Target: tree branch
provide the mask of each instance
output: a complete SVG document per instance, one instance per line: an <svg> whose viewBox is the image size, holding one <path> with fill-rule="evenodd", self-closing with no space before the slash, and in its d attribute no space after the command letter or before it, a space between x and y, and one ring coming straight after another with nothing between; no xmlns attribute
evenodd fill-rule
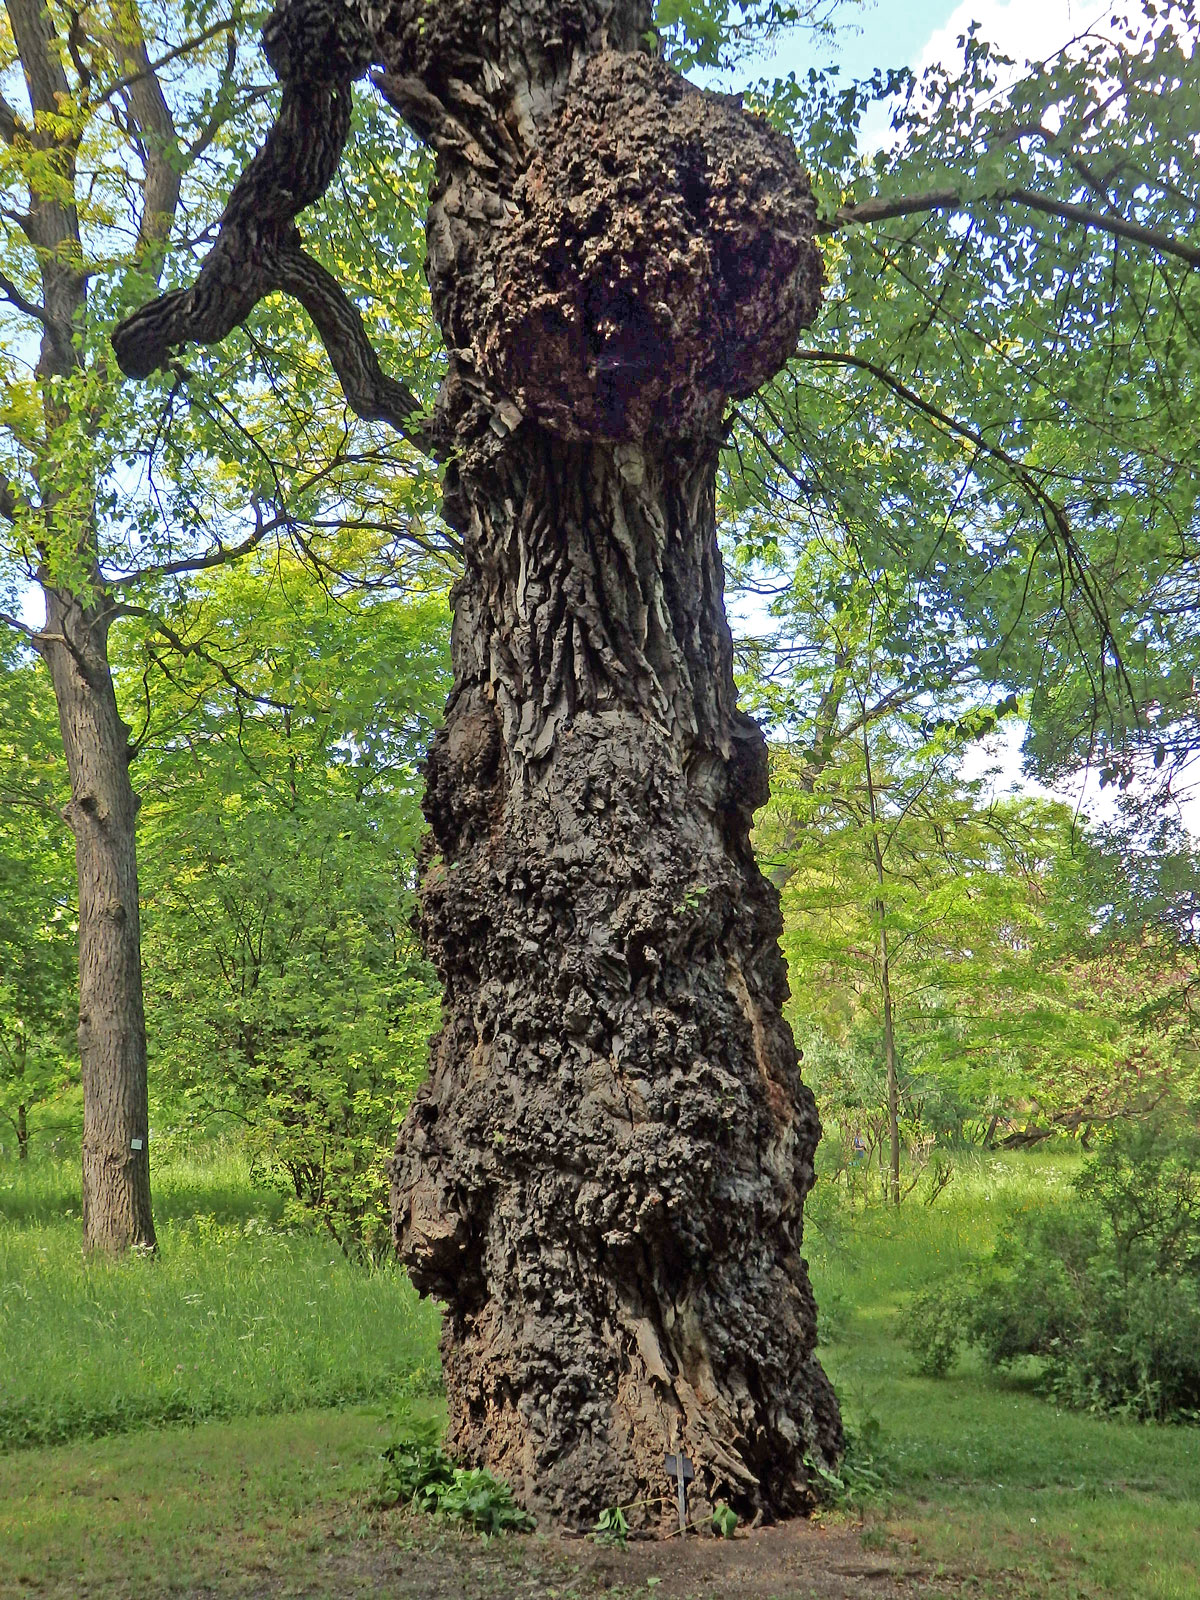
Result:
<svg viewBox="0 0 1200 1600"><path fill-rule="evenodd" d="M406 385L385 375L358 310L334 277L298 247L281 254L279 287L292 294L304 306L318 332L350 408L363 420L386 422L399 433L426 450L429 445L424 430L408 421L420 410L418 399Z"/></svg>
<svg viewBox="0 0 1200 1600"><path fill-rule="evenodd" d="M135 312L117 327L111 339L120 367L130 377L143 378L169 361L172 351L189 342L217 343L243 322L261 298L278 289L293 295L309 311L351 408L365 420L384 421L425 449L423 434L408 421L420 408L410 389L384 374L358 311L336 280L302 251L294 219L323 194L336 169L350 129L351 83L372 59L373 47L361 24L344 11L319 40L287 33L296 20L285 11L275 13L264 34L264 48L284 87L280 110L263 146L235 186L220 221L218 238L191 288L170 293Z"/></svg>
<svg viewBox="0 0 1200 1600"><path fill-rule="evenodd" d="M1013 202L1065 221L1069 221L1141 244L1154 251L1180 259L1193 268L1200 268L1200 248L1176 237L1111 214L1099 212L1073 202L1055 199L1022 187L998 190L995 194L971 197L999 204ZM831 219L818 223L818 231L831 235L850 225L865 225L916 214L946 209L965 210L971 203L958 189L944 188L910 196L869 200L857 205L841 207Z"/></svg>
<svg viewBox="0 0 1200 1600"><path fill-rule="evenodd" d="M36 320L44 326L49 322L45 308L28 300L5 274L0 271L0 292L14 307L25 315Z"/></svg>
<svg viewBox="0 0 1200 1600"><path fill-rule="evenodd" d="M853 353L801 348L794 353L794 358L816 364L849 366L868 373L906 403L930 419L935 425L973 443L981 454L1003 465L1040 510L1049 537L1060 544L1067 572L1081 588L1087 607L1101 634L1102 644L1112 651L1114 663L1133 704L1136 700L1109 621L1102 595L1093 582L1080 555L1067 514L1044 487L1032 469L1001 446L989 442L978 430L940 409L881 365Z"/></svg>
<svg viewBox="0 0 1200 1600"><path fill-rule="evenodd" d="M0 612L0 625L4 625L14 630L27 639L34 648L40 650L44 641L44 636L37 630L31 628L19 619L7 613Z"/></svg>
<svg viewBox="0 0 1200 1600"><path fill-rule="evenodd" d="M39 113L54 115L60 111L60 101L69 96L70 86L62 62L49 11L39 0L5 0L21 65L24 71L35 119Z"/></svg>
<svg viewBox="0 0 1200 1600"><path fill-rule="evenodd" d="M3 96L0 96L0 139L11 145L20 137L27 136L27 130L14 109Z"/></svg>
<svg viewBox="0 0 1200 1600"><path fill-rule="evenodd" d="M195 657L206 663L239 699L275 710L286 711L290 709L289 705L270 696L256 693L241 682L227 665L200 643L186 641L161 617L147 608L122 602L114 608L114 615L120 617L137 617L150 623L153 631L158 633L182 659ZM147 640L147 648L160 667L161 661Z"/></svg>
<svg viewBox="0 0 1200 1600"><path fill-rule="evenodd" d="M15 523L19 508L17 494L11 483L5 474L0 471L0 516L10 523Z"/></svg>
<svg viewBox="0 0 1200 1600"><path fill-rule="evenodd" d="M144 60L108 85L90 104L92 108L100 108L120 92L134 85L146 77L156 76L160 70L172 62L222 33L232 31L235 25L232 19L225 19L212 25L180 44L174 47L151 63L146 55Z"/></svg>

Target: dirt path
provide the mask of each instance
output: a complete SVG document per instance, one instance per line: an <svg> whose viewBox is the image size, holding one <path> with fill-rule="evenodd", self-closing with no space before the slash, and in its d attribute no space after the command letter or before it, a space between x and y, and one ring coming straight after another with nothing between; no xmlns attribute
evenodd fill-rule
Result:
<svg viewBox="0 0 1200 1600"><path fill-rule="evenodd" d="M399 1515L380 1519L368 1535L312 1552L307 1576L298 1582L295 1573L247 1573L207 1590L188 1590L188 1600L226 1600L230 1595L313 1600L317 1597L369 1595L407 1600L586 1600L603 1594L623 1600L831 1600L933 1600L962 1592L957 1582L935 1575L894 1545L883 1551L865 1550L861 1528L797 1522L741 1534L727 1542L706 1538L660 1542L631 1542L625 1549L598 1547L586 1540L542 1537L500 1539L490 1544Z"/></svg>

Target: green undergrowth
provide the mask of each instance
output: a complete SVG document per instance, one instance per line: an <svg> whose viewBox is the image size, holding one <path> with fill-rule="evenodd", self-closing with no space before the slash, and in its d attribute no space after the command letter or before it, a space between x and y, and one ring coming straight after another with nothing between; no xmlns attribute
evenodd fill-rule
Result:
<svg viewBox="0 0 1200 1600"><path fill-rule="evenodd" d="M382 1468L371 1503L377 1509L400 1508L457 1522L486 1537L507 1532L532 1532L535 1519L517 1505L511 1487L485 1470L459 1467L442 1448L443 1419L403 1406L395 1419L395 1436L382 1452Z"/></svg>
<svg viewBox="0 0 1200 1600"><path fill-rule="evenodd" d="M1067 1195L1081 1161L1071 1151L965 1160L937 1204L845 1211L819 1195L806 1238L816 1295L824 1310L821 1357L840 1394L853 1445L835 1503L869 1521L873 1538L910 1548L954 1572L971 1572L985 1594L1079 1600L1200 1600L1200 1428L1139 1423L1061 1410L1037 1391L1032 1366L998 1374L970 1352L948 1378L922 1377L903 1338L915 1293L949 1280L967 1264L989 1253L1014 1217Z"/></svg>
<svg viewBox="0 0 1200 1600"><path fill-rule="evenodd" d="M399 1273L355 1267L318 1237L279 1231L279 1201L255 1187L235 1150L159 1158L156 1200L162 1250L158 1261L82 1265L73 1165L0 1169L0 1435L7 1446L129 1430L137 1423L231 1417L197 1429L164 1428L10 1454L0 1462L0 1592L66 1596L109 1593L135 1596L377 1593L441 1594L448 1559L471 1595L521 1595L522 1540L482 1542L464 1530L504 1523L502 1495L446 1462L438 1446L439 1405L416 1401L417 1427L397 1428L397 1399L436 1387L436 1324ZM922 1377L902 1337L913 1297L989 1253L1016 1216L1069 1194L1080 1160L1072 1151L962 1161L938 1203L848 1210L819 1189L809 1212L806 1248L822 1313L822 1357L842 1399L853 1444L823 1515L914 1576L914 1594L1010 1600L1200 1600L1200 1428L1148 1424L1061 1410L1037 1391L1032 1367L997 1374L970 1351L947 1378ZM409 1515L419 1489L439 1516ZM296 1415L240 1422L271 1411Z"/></svg>
<svg viewBox="0 0 1200 1600"><path fill-rule="evenodd" d="M237 1151L222 1148L164 1159L154 1177L159 1256L116 1262L82 1260L77 1176L73 1163L33 1162L0 1168L0 1449L60 1442L143 1426L356 1403L431 1392L439 1383L436 1312L420 1302L401 1271L352 1265L330 1241L278 1228L280 1198L256 1188Z"/></svg>

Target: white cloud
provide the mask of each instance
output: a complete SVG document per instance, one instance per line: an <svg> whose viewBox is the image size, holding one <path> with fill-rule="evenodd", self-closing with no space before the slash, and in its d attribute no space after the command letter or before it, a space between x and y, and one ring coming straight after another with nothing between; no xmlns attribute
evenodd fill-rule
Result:
<svg viewBox="0 0 1200 1600"><path fill-rule="evenodd" d="M1011 56L1018 64L1048 59L1085 31L1105 32L1114 8L1111 0L1105 5L1096 0L962 0L946 21L928 39L912 65L918 72L934 64L952 65L963 56L958 39L967 32L972 22L978 22L981 36L1005 55Z"/></svg>

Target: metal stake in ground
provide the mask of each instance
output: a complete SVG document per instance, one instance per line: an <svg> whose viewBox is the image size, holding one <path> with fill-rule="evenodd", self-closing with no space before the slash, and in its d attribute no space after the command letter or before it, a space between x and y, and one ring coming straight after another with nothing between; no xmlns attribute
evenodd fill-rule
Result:
<svg viewBox="0 0 1200 1600"><path fill-rule="evenodd" d="M681 1534L685 1534L687 1527L687 1484L694 1479L694 1468L689 1458L681 1454L667 1454L664 1459L664 1465L668 1474L676 1479L678 1508Z"/></svg>

